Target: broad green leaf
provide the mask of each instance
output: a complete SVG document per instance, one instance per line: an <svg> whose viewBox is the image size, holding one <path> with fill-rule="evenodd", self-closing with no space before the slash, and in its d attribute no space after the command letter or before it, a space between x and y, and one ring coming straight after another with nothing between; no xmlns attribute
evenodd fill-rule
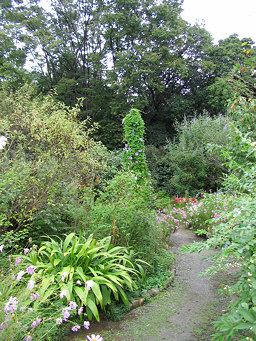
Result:
<svg viewBox="0 0 256 341"><path fill-rule="evenodd" d="M84 290L83 288L76 286L75 285L74 290L80 299L83 305L86 305L87 301L86 303L87 300L88 290Z"/></svg>
<svg viewBox="0 0 256 341"><path fill-rule="evenodd" d="M84 282L84 284L87 280L87 278L83 271L82 267L77 267L76 270L75 274L76 272Z"/></svg>
<svg viewBox="0 0 256 341"><path fill-rule="evenodd" d="M94 282L93 287L92 285L92 290L95 295L101 306L102 308L103 304L101 303L103 303L103 299L102 294L100 290L100 288L98 284L99 283Z"/></svg>
<svg viewBox="0 0 256 341"><path fill-rule="evenodd" d="M99 323L100 318L99 320L99 314L98 309L96 305L90 297L88 297L87 300L87 306L91 311L94 316Z"/></svg>
<svg viewBox="0 0 256 341"><path fill-rule="evenodd" d="M65 239L63 246L63 251L64 253L67 252L68 245L69 245L72 239L73 238L75 237L75 233L70 233Z"/></svg>
<svg viewBox="0 0 256 341"><path fill-rule="evenodd" d="M124 291L121 287L117 287L117 289L119 292L122 300L124 304L128 307L130 307L130 304Z"/></svg>
<svg viewBox="0 0 256 341"><path fill-rule="evenodd" d="M240 307L239 312L245 319L246 320L250 322L254 322L255 321L255 317L254 314L253 314L249 311L245 309L241 309Z"/></svg>

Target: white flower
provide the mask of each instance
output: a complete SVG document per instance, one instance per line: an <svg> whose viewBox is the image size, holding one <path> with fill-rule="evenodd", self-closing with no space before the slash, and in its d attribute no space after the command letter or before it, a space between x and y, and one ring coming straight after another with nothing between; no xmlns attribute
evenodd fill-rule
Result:
<svg viewBox="0 0 256 341"><path fill-rule="evenodd" d="M63 321L61 317L60 317L56 319L56 323L57 325L61 325Z"/></svg>
<svg viewBox="0 0 256 341"><path fill-rule="evenodd" d="M3 149L7 142L7 138L5 136L1 136L0 139L0 149Z"/></svg>
<svg viewBox="0 0 256 341"><path fill-rule="evenodd" d="M89 329L90 323L89 321L84 321L84 327L85 329Z"/></svg>
<svg viewBox="0 0 256 341"><path fill-rule="evenodd" d="M3 250L4 245L3 243L0 247L0 252L4 251Z"/></svg>
<svg viewBox="0 0 256 341"><path fill-rule="evenodd" d="M8 304L7 302L4 308L4 309L5 314L8 314L8 312L12 313L16 310L17 310L18 303L18 299L16 297L12 297L12 295L9 299Z"/></svg>
<svg viewBox="0 0 256 341"><path fill-rule="evenodd" d="M87 339L90 341L103 341L103 338L98 335L97 336L94 334L92 334L90 338L90 336L87 336Z"/></svg>
<svg viewBox="0 0 256 341"><path fill-rule="evenodd" d="M34 287L35 283L35 281L31 280L29 280L27 286L28 289L30 290Z"/></svg>
<svg viewBox="0 0 256 341"><path fill-rule="evenodd" d="M61 275L61 281L64 282L66 277L69 275L67 274L69 273L65 272Z"/></svg>
<svg viewBox="0 0 256 341"><path fill-rule="evenodd" d="M93 280L88 280L86 283L86 287L88 288L89 292L94 284L94 281Z"/></svg>
<svg viewBox="0 0 256 341"><path fill-rule="evenodd" d="M20 281L25 272L25 270L24 272L23 270L19 272L17 276L17 281Z"/></svg>
<svg viewBox="0 0 256 341"><path fill-rule="evenodd" d="M64 289L66 290L62 290L62 292L60 294L60 299L61 299L65 296L67 295L68 291L69 290Z"/></svg>

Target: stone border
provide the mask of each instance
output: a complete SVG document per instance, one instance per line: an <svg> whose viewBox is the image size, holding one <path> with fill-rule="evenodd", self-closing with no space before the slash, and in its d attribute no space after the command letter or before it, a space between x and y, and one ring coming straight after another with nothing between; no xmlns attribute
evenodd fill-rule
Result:
<svg viewBox="0 0 256 341"><path fill-rule="evenodd" d="M175 268L171 271L173 271L173 274L166 280L166 284L165 287L160 287L153 288L147 291L144 295L144 297L139 298L131 302L130 306L130 310L132 310L140 306L144 305L146 299L152 298L153 297L157 295L166 289L171 286L172 282L173 283L176 276L176 270Z"/></svg>

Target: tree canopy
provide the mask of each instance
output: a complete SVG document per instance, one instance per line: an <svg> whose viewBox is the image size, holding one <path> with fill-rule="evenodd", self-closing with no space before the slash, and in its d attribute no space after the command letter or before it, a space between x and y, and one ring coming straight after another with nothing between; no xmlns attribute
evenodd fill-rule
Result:
<svg viewBox="0 0 256 341"><path fill-rule="evenodd" d="M147 143L159 146L164 144L167 138L172 137L175 131L174 123L183 119L184 115L189 116L208 110L213 115L224 112L227 98L234 92L237 85L231 82L230 67L235 64L240 64L248 57L241 47L242 43L251 42L251 38L239 39L236 33L214 45L211 35L200 25L191 25L181 18L182 0L130 0L50 0L43 2L36 0L4 0L0 8L1 27L0 68L0 80L2 84L7 82L9 87L15 88L26 81L33 79L40 93L54 92L56 100L63 101L66 105L74 106L79 98L83 98L83 108L80 115L81 121L89 117L99 126L95 137L111 149L120 148L122 141L122 117L133 107L140 109L146 125ZM251 59L255 54L255 49L251 49Z"/></svg>

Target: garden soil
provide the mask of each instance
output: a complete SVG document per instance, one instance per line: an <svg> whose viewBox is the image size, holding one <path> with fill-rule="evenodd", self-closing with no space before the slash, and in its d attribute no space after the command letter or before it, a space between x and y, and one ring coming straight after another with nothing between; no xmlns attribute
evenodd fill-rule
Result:
<svg viewBox="0 0 256 341"><path fill-rule="evenodd" d="M175 265L176 267L176 275L173 285L166 290L155 297L147 304L131 311L123 318L121 322L108 322L104 321L98 324L93 325L88 332L83 332L68 338L67 341L76 340L87 340L86 336L93 333L101 335L105 341L134 341L138 340L151 341L167 340L170 341L209 341L214 330L213 320L224 312L226 307L229 302L227 297L220 297L217 290L231 281L233 276L230 272L224 272L213 277L200 276L211 264L211 258L217 251L210 251L206 250L200 253L181 253L179 248L183 245L188 244L201 239L195 236L192 231L185 229L181 229L170 236L171 250L175 253L176 257Z"/></svg>

